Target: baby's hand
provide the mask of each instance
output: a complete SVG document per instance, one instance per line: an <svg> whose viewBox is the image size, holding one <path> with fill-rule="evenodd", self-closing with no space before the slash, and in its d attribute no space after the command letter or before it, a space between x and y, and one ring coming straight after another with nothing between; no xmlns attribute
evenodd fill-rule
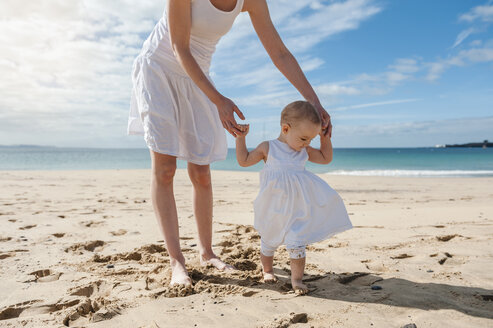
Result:
<svg viewBox="0 0 493 328"><path fill-rule="evenodd" d="M240 128L240 132L238 133L237 131L237 137L243 137L247 135L249 131L249 124L238 124Z"/></svg>
<svg viewBox="0 0 493 328"><path fill-rule="evenodd" d="M330 138L330 133L326 133L328 132L327 130L331 128L329 127L328 127L324 129L322 128L319 134L319 135L321 139L326 138Z"/></svg>

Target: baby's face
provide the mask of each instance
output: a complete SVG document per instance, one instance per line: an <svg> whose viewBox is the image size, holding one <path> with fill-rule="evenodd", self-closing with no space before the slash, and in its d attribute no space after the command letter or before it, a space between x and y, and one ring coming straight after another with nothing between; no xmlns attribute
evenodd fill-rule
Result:
<svg viewBox="0 0 493 328"><path fill-rule="evenodd" d="M321 129L321 124L316 124L307 120L299 122L293 126L287 126L287 130L283 123L282 129L286 139L286 143L293 149L297 151L301 151L302 149L307 147L314 138L320 133Z"/></svg>

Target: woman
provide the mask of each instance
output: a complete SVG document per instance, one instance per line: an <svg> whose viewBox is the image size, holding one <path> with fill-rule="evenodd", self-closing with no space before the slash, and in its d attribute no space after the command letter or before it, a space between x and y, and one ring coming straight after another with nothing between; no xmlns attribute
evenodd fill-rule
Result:
<svg viewBox="0 0 493 328"><path fill-rule="evenodd" d="M221 94L213 85L208 74L211 57L220 38L229 31L236 17L241 11L248 12L256 32L274 64L299 91L305 99L314 105L320 113L324 123L325 133L331 133L330 117L321 105L318 98L295 59L284 45L271 21L266 0L168 0L164 14L146 41L140 54L134 62L133 77L134 84L128 129L128 133L143 135L151 153L152 167L151 193L154 210L168 250L172 272L171 284L191 284L185 265L185 260L180 248L178 219L173 190L173 181L177 158L188 161L188 173L193 186L194 212L198 228L200 261L203 265L212 265L221 270L234 269L217 258L212 249L212 189L209 163L226 159L227 147L224 129L234 136L241 130L234 117L234 112L243 120L243 115L234 102Z"/></svg>

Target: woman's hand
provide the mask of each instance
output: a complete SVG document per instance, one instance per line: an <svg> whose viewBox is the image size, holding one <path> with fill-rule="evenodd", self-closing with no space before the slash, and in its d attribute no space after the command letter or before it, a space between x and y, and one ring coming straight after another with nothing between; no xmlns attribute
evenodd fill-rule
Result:
<svg viewBox="0 0 493 328"><path fill-rule="evenodd" d="M320 103L316 104L314 104L314 106L318 111L322 120L322 133L331 137L332 131L331 117L330 116Z"/></svg>
<svg viewBox="0 0 493 328"><path fill-rule="evenodd" d="M236 138L237 136L242 134L242 128L238 124L235 119L234 114L236 112L240 119L244 120L245 118L243 114L230 98L223 97L220 101L216 103L216 106L223 126L232 136Z"/></svg>

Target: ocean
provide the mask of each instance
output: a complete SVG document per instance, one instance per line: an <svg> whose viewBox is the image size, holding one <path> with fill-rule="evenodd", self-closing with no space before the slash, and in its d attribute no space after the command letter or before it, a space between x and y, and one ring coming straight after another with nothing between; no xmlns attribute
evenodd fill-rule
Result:
<svg viewBox="0 0 493 328"><path fill-rule="evenodd" d="M333 162L328 165L307 164L307 169L315 173L322 173L338 175L387 176L440 177L472 177L493 176L493 148L428 148L335 148ZM8 146L0 148L0 170L95 170L118 169L147 169L151 167L148 149L114 149L39 147L35 146ZM234 149L229 149L227 159L211 165L212 169L217 170L248 171L258 171L263 167L263 163L247 168L242 168L237 164ZM186 168L186 163L178 160L178 168Z"/></svg>

